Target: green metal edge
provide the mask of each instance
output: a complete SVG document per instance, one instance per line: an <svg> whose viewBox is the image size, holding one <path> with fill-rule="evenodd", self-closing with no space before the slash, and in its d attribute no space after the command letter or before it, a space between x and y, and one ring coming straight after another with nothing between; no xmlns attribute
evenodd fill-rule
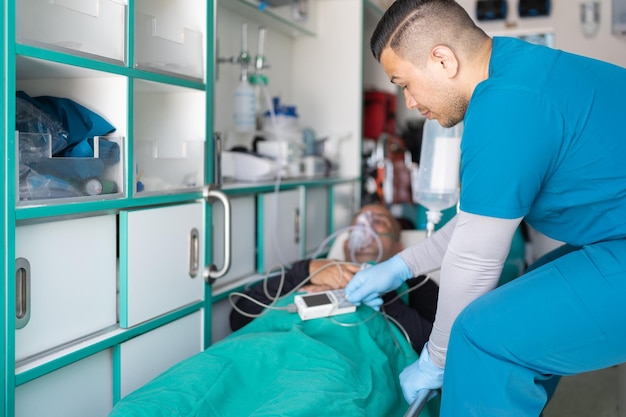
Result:
<svg viewBox="0 0 626 417"><path fill-rule="evenodd" d="M256 223L257 229L257 245L256 243L257 251L257 273L263 274L265 269L264 260L264 247L263 243L264 229L263 225L264 213L264 205L263 203L264 195L259 193L256 197L257 215Z"/></svg>
<svg viewBox="0 0 626 417"><path fill-rule="evenodd" d="M128 211L122 211L119 215L119 224L118 228L119 238L119 291L118 298L119 320L120 327L124 328L128 327L128 311L127 307L128 301L128 233L128 227L129 221L128 217L129 213Z"/></svg>
<svg viewBox="0 0 626 417"><path fill-rule="evenodd" d="M3 294L2 331L0 353L2 357L2 368L3 376L1 384L3 401L3 414L9 416L14 415L15 405L15 303L15 219L15 156L16 152L14 128L15 124L15 55L14 51L15 39L15 6L13 1L3 1L1 11L2 31L0 35L2 44L2 55L0 59L4 76L0 87L3 99L2 107L4 111L0 123L4 140L4 146L0 148L0 164L4 178L1 185L3 198L1 210L2 222L0 228L4 249L1 263L4 279L2 288Z"/></svg>
<svg viewBox="0 0 626 417"><path fill-rule="evenodd" d="M215 121L214 106L215 81L216 45L216 36L212 36L216 31L216 0L206 1L206 22L207 44L205 49L206 53L205 98L206 115L205 122L205 184L214 184L217 180L214 176L213 164L214 156L214 125ZM205 283L204 299L205 305L204 314L204 336L203 345L205 349L211 345L212 341L212 305L213 301L212 286ZM207 201L205 213L205 268L213 264L213 236L212 221L213 211L212 206Z"/></svg>

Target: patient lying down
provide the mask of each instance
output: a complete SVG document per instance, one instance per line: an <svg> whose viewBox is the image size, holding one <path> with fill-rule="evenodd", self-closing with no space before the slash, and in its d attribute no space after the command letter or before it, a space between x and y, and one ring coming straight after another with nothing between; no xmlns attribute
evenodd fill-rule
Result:
<svg viewBox="0 0 626 417"><path fill-rule="evenodd" d="M401 230L397 221L383 205L365 205L354 218L352 225L368 227L375 233L377 238L370 237L358 227L352 229L350 237L345 240L343 250L347 263L328 259L305 259L297 262L282 276L276 276L248 290L245 294L259 303L244 297L238 300L230 315L231 330L240 329L263 311L263 305L271 304L276 297L286 294L301 286L300 291L317 292L332 289L343 288L364 263L385 261L405 248L399 238ZM409 291L407 304L393 292L384 295L381 311L393 319L392 321L406 332L414 349L419 352L430 336L436 310L438 287L436 283L423 276L407 280ZM305 282L310 276L310 282Z"/></svg>
<svg viewBox="0 0 626 417"><path fill-rule="evenodd" d="M381 309L394 319L390 320L366 307L358 308L355 313L329 318L302 321L298 314L271 310L254 319L233 311L230 322L237 331L202 352L182 361L118 402L108 417L191 417L204 416L237 417L265 416L316 417L323 415L349 417L402 417L409 406L403 397L398 377L402 370L415 361L430 332L435 311L437 286L429 280L408 295L408 304L389 294L385 297L386 305ZM281 294L303 282L307 276L317 271L305 288L312 291L343 287L359 266L333 266L321 269L329 260L305 260L295 264L288 272ZM399 228L387 210L378 206L366 206L360 213L369 212L368 217L383 248L381 257L377 257L378 249L365 244L354 252L356 263L362 263L374 258L385 259L400 250L402 245L398 240ZM247 313L258 313L263 308L242 298L236 304ZM294 302L293 293L275 301L275 307L286 307ZM438 414L432 400L421 413L419 417L431 417ZM257 299L268 302L262 289L257 287L247 292ZM269 280L268 285L276 292L278 281ZM410 285L416 286L425 280L416 277ZM406 336L399 326L403 327L410 339L410 344Z"/></svg>

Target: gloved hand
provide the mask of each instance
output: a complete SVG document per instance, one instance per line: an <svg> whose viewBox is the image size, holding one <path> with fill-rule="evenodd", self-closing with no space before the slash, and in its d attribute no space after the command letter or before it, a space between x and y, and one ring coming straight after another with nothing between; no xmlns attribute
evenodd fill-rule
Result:
<svg viewBox="0 0 626 417"><path fill-rule="evenodd" d="M442 387L444 373L444 369L434 364L430 359L428 351L428 342L423 349L418 360L404 369L400 375L400 382L403 394L408 403L411 404L417 396L419 391L424 390L433 390L428 399L429 400L437 394L436 390Z"/></svg>
<svg viewBox="0 0 626 417"><path fill-rule="evenodd" d="M346 287L345 292L347 299L353 304L358 305L362 302L376 310L379 309L382 302L381 294L388 292L397 288L407 279L413 276L408 266L399 255L396 255L386 261L362 270L355 274Z"/></svg>

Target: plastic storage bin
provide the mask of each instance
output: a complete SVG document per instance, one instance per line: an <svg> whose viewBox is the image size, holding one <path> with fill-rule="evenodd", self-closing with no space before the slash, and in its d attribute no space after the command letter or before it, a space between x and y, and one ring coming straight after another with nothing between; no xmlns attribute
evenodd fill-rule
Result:
<svg viewBox="0 0 626 417"><path fill-rule="evenodd" d="M156 139L152 140L135 140L134 145L135 193L145 193L169 191L173 192L188 191L192 189L200 189L204 182L204 142L198 141L179 141L163 139Z"/></svg>
<svg viewBox="0 0 626 417"><path fill-rule="evenodd" d="M159 33L159 26L171 26L159 20L155 17L138 11L135 14L135 68L144 69L149 71L176 75L199 81L203 80L203 48L202 33L181 26L179 31L173 31L177 35L168 37Z"/></svg>
<svg viewBox="0 0 626 417"><path fill-rule="evenodd" d="M52 157L52 150L53 142L50 134L16 132L18 169L17 182L17 201L22 205L27 205L39 200L75 198L117 198L124 195L124 174L123 169L124 153L123 138L117 137L93 137L93 143L94 153L93 157Z"/></svg>
<svg viewBox="0 0 626 417"><path fill-rule="evenodd" d="M94 57L109 61L125 63L126 20L127 8L125 0L21 0L16 2L16 38L18 43L26 44L88 57Z"/></svg>

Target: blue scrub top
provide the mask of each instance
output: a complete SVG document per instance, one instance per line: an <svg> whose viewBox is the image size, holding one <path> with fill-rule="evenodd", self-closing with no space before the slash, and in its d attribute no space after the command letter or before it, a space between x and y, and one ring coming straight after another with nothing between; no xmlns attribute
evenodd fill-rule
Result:
<svg viewBox="0 0 626 417"><path fill-rule="evenodd" d="M623 123L626 116L626 69L603 62L511 38L495 37L493 43L488 79L479 84L472 95L464 121L462 148L460 209L470 213L501 218L525 218L526 222L547 236L578 246L601 241L626 237L626 127Z"/></svg>

